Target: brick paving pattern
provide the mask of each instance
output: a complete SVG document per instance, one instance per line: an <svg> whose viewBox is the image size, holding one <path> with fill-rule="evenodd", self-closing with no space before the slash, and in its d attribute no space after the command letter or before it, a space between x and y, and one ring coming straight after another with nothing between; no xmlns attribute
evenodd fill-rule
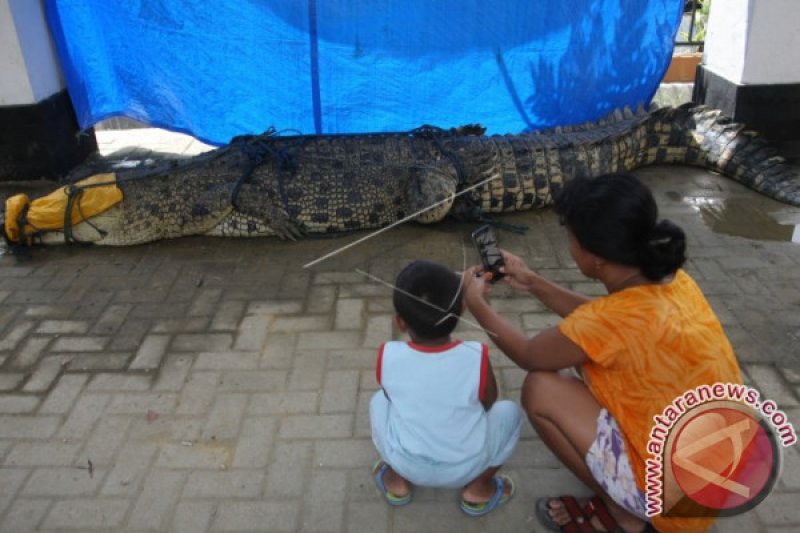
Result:
<svg viewBox="0 0 800 533"><path fill-rule="evenodd" d="M306 270L303 265L363 236L283 242L274 239L232 240L193 237L126 248L68 246L33 249L30 259L0 256L0 531L541 531L533 512L536 497L586 491L552 455L527 424L520 445L505 470L519 483L515 501L482 519L467 518L457 508L458 492L418 488L412 506L389 509L374 489L369 470L377 457L369 436L368 401L375 390L374 367L377 344L400 335L392 326L391 290L357 270L390 282L404 262L422 256L457 267L477 260L467 237L474 226L447 222L430 228L405 224ZM750 383L783 409L797 428L800 423L800 244L729 236L708 225L707 213L684 197L723 198L766 211L797 212L761 197L724 178L688 168L656 167L636 172L654 190L664 215L683 225L690 239L688 271L699 281L726 328ZM501 232L502 245L521 254L544 275L592 295L603 290L581 276L569 256L563 232L551 210L509 215L502 220L530 226L525 236ZM750 513L718 522L717 531L797 531L800 526L800 454L796 446L786 449L782 474L773 493ZM147 150L193 153L203 148L176 138L154 142L143 133L98 132L103 149L134 159L152 156ZM557 322L538 302L499 288L493 297L496 307L530 335ZM495 350L491 349L502 397L517 399L524 374ZM464 339L488 340L483 332L463 323L456 332Z"/></svg>

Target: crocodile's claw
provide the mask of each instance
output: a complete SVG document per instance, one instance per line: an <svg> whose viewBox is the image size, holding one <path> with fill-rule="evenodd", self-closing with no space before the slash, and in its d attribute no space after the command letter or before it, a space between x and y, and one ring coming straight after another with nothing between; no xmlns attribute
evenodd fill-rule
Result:
<svg viewBox="0 0 800 533"><path fill-rule="evenodd" d="M305 231L297 224L291 221L287 218L281 220L277 223L274 222L270 223L270 228L275 232L277 236L284 240L290 240L294 241L306 235Z"/></svg>

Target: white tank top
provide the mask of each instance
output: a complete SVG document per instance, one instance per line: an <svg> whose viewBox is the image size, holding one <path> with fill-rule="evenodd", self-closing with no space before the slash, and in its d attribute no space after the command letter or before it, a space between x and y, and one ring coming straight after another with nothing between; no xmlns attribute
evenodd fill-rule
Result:
<svg viewBox="0 0 800 533"><path fill-rule="evenodd" d="M387 441L396 451L436 463L458 464L485 452L487 434L487 414L481 402L486 386L488 367L488 347L478 342L455 341L447 345L435 347L421 346L411 342L391 341L380 347L376 376L390 402Z"/></svg>

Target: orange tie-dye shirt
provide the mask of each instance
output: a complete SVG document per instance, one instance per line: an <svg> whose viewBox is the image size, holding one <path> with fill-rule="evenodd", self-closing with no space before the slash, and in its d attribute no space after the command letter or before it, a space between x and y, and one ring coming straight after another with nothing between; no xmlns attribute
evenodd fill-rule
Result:
<svg viewBox="0 0 800 533"><path fill-rule="evenodd" d="M649 456L646 448L655 415L659 415L675 398L700 385L718 383L741 383L741 374L732 348L716 316L695 281L684 270L678 270L671 282L632 287L591 301L577 308L560 323L559 330L584 350L590 360L583 367L583 373L589 388L599 403L611 413L621 428L632 467L638 486L645 491L645 461ZM654 523L659 530L702 529L711 523L707 520L666 519L655 516Z"/></svg>

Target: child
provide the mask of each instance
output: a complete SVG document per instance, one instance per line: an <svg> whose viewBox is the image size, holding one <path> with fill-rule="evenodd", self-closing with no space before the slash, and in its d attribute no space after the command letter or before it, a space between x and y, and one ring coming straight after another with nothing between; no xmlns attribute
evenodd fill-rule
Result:
<svg viewBox="0 0 800 533"><path fill-rule="evenodd" d="M509 458L519 439L521 416L519 406L508 400L496 402L497 386L488 355L488 347L480 343L452 340L450 335L456 326L463 309L460 277L442 265L418 259L406 266L397 277L393 298L398 328L409 333L410 342L391 341L380 346L375 377L382 388L373 397L370 404L372 437L381 458L373 469L374 482L389 504L397 506L408 504L412 497L411 484L434 487L463 487L460 508L470 516L481 516L510 500L516 488L508 476L495 476L501 465Z"/></svg>

